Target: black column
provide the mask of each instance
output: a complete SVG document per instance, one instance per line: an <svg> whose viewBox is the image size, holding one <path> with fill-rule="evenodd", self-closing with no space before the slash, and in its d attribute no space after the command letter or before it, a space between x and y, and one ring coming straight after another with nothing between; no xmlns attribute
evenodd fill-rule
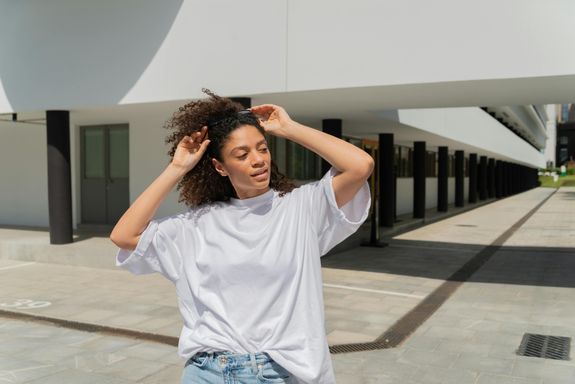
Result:
<svg viewBox="0 0 575 384"><path fill-rule="evenodd" d="M477 154L469 154L469 194L468 199L469 203L477 203L477 181L478 177L477 160Z"/></svg>
<svg viewBox="0 0 575 384"><path fill-rule="evenodd" d="M464 169L464 164L465 160L464 155L464 151L459 150L455 152L455 207L464 207L464 180L465 176Z"/></svg>
<svg viewBox="0 0 575 384"><path fill-rule="evenodd" d="M379 135L379 181L380 197L379 201L380 221L380 225L387 227L393 227L395 219L395 197L394 160L394 138L393 134L384 133Z"/></svg>
<svg viewBox="0 0 575 384"><path fill-rule="evenodd" d="M338 138L342 138L342 119L323 119L322 122L322 131ZM326 161L322 159L322 175L326 173L332 166Z"/></svg>
<svg viewBox="0 0 575 384"><path fill-rule="evenodd" d="M413 161L413 218L425 218L426 186L426 142L422 141L414 142Z"/></svg>
<svg viewBox="0 0 575 384"><path fill-rule="evenodd" d="M496 180L495 173L495 159L489 157L488 162L488 197L490 198L494 198L496 194L495 191L495 184Z"/></svg>
<svg viewBox="0 0 575 384"><path fill-rule="evenodd" d="M440 212L447 212L448 210L448 147L442 146L438 148L438 171L437 180L438 184L437 191L437 210Z"/></svg>
<svg viewBox="0 0 575 384"><path fill-rule="evenodd" d="M501 160L497 160L496 162L495 169L496 180L495 181L495 197L500 199L503 195L503 165Z"/></svg>
<svg viewBox="0 0 575 384"><path fill-rule="evenodd" d="M519 188L517 186L517 164L513 163L511 163L511 194L514 195L518 192L519 192Z"/></svg>
<svg viewBox="0 0 575 384"><path fill-rule="evenodd" d="M47 111L46 113L48 156L47 160L48 166L48 193L50 240L50 244L65 244L73 242L72 223L71 171L70 170L70 144L69 111Z"/></svg>
<svg viewBox="0 0 575 384"><path fill-rule="evenodd" d="M517 164L511 164L513 171L513 193L514 195L518 193L519 193L519 178L517 175L518 168Z"/></svg>
<svg viewBox="0 0 575 384"><path fill-rule="evenodd" d="M485 156L481 156L480 159L478 177L479 200L483 200L487 199L487 157Z"/></svg>
<svg viewBox="0 0 575 384"><path fill-rule="evenodd" d="M509 163L505 161L504 161L502 165L503 165L502 171L502 176L503 196L506 197L510 195L509 172Z"/></svg>

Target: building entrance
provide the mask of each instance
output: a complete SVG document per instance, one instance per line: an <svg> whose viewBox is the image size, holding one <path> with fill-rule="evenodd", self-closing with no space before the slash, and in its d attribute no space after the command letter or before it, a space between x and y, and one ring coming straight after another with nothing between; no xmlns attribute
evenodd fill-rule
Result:
<svg viewBox="0 0 575 384"><path fill-rule="evenodd" d="M129 205L129 137L127 124L117 125L81 126L81 224L114 225Z"/></svg>

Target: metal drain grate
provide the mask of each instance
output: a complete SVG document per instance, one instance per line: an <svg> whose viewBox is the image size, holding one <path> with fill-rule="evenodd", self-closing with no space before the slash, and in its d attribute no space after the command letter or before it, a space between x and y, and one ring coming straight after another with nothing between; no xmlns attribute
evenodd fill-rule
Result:
<svg viewBox="0 0 575 384"><path fill-rule="evenodd" d="M463 224L458 224L455 226L462 227L477 227L477 225Z"/></svg>
<svg viewBox="0 0 575 384"><path fill-rule="evenodd" d="M526 333L523 337L519 348L516 353L521 356L537 357L558 360L569 360L571 338L567 337L532 334Z"/></svg>
<svg viewBox="0 0 575 384"><path fill-rule="evenodd" d="M389 347L385 344L377 341L375 342L359 343L338 345L330 346L329 349L331 354L347 353L385 349Z"/></svg>

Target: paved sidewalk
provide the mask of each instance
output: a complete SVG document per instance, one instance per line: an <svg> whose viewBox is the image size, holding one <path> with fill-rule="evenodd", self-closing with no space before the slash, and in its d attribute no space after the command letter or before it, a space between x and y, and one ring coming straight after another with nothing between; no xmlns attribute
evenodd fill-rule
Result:
<svg viewBox="0 0 575 384"><path fill-rule="evenodd" d="M575 364L571 361L554 361L516 356L515 352L524 332L531 332L573 337L575 333L575 217L575 188L561 188L523 226L518 229L484 266L457 290L416 332L397 348L333 355L338 383L527 383L551 384L575 382ZM330 345L372 341L421 302L458 269L507 230L554 191L549 189L538 188L482 207L395 237L387 248L358 248L322 258L327 332ZM0 259L0 309L177 337L181 326L172 285L158 276L133 276L125 271L18 260ZM19 348L24 345L19 337L12 337L8 345L0 339L0 378L8 358L12 358L9 345ZM171 360L146 376L151 381L159 371L173 378L178 377L181 364ZM5 331L33 324L0 318L0 338L7 337ZM28 241L7 230L0 230L0 256L3 245ZM119 359L116 371L99 373L131 382L140 382L122 371ZM145 350L175 351L174 347L126 339L133 343L146 344ZM53 337L50 325L36 325L49 344ZM115 248L100 241L111 261ZM66 375L64 368L44 375ZM74 367L69 369L96 373L88 368ZM82 241L78 241L76 252L82 252ZM116 358L125 357L125 352L115 353ZM103 258L95 253L88 256Z"/></svg>

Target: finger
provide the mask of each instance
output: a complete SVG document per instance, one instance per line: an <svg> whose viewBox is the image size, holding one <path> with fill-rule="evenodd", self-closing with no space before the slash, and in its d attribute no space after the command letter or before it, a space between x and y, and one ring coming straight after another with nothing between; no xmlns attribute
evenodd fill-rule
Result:
<svg viewBox="0 0 575 384"><path fill-rule="evenodd" d="M207 126L203 126L205 127L202 127L200 131L201 135L201 141L205 140L206 138L207 140Z"/></svg>
<svg viewBox="0 0 575 384"><path fill-rule="evenodd" d="M201 155L203 155L207 149L208 145L210 144L210 140L204 140L201 144L198 150L198 153Z"/></svg>
<svg viewBox="0 0 575 384"><path fill-rule="evenodd" d="M254 106L249 109L253 111L262 110L273 110L277 108L277 106L273 104L259 104L261 105Z"/></svg>
<svg viewBox="0 0 575 384"><path fill-rule="evenodd" d="M187 147L190 143L190 136L187 136L187 135L183 137L178 144L178 145L182 145Z"/></svg>

